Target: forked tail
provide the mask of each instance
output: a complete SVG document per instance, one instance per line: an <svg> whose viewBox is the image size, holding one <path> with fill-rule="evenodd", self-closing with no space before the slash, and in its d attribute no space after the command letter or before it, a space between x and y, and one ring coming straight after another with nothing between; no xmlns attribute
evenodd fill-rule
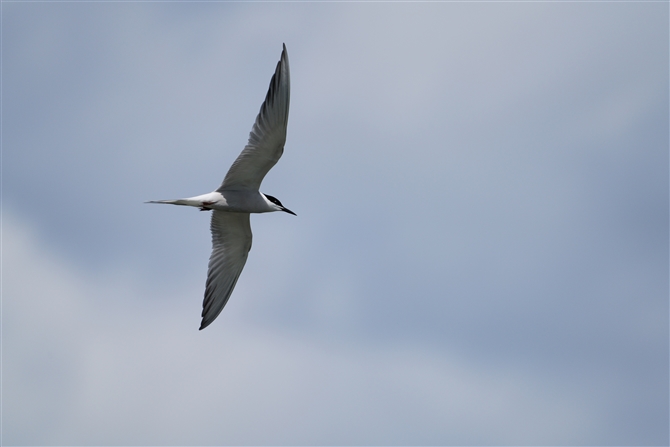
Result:
<svg viewBox="0 0 670 447"><path fill-rule="evenodd" d="M198 204L194 204L192 200L184 199L178 199L176 200L167 200L149 201L143 202L146 203L169 204L177 205L192 206L199 206Z"/></svg>

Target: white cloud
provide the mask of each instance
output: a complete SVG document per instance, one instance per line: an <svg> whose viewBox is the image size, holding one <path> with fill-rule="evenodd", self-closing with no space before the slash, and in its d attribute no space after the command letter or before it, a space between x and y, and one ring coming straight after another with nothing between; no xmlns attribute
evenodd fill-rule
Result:
<svg viewBox="0 0 670 447"><path fill-rule="evenodd" d="M34 230L16 215L5 212L3 226L4 442L10 444L355 444L534 443L568 443L582 439L593 427L593 410L579 397L547 384L523 371L473 364L454 352L447 355L413 345L351 344L346 341L271 331L229 315L214 328L197 332L193 316L199 309L172 296L164 300L143 296L152 287L117 273L93 279L42 246ZM320 293L327 298L338 290L327 285ZM172 294L185 296L183 289Z"/></svg>

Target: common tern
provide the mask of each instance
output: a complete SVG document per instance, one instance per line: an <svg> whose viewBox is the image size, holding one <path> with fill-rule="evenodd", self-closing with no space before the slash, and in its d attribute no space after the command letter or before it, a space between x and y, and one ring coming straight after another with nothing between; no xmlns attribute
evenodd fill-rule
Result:
<svg viewBox="0 0 670 447"><path fill-rule="evenodd" d="M146 202L198 207L201 211L211 211L212 252L209 260L200 331L208 326L217 318L229 299L246 262L252 243L252 234L250 224L250 213L262 213L280 211L295 215L275 197L259 192L262 180L283 154L286 137L290 97L290 81L289 64L286 45L283 50L264 101L250 133L248 143L229 169L220 187L213 192L185 199L152 201Z"/></svg>

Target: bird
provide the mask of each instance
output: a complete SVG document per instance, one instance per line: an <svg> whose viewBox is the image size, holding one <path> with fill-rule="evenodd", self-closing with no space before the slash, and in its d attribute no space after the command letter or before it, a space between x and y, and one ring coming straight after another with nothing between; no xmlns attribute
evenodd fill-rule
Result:
<svg viewBox="0 0 670 447"><path fill-rule="evenodd" d="M266 96L251 130L247 144L228 170L220 187L213 192L185 199L149 201L144 203L170 204L196 207L203 211L212 211L210 226L212 241L212 251L209 259L200 330L210 325L220 314L230 297L246 262L252 243L252 235L250 223L250 213L262 213L282 211L296 216L294 212L283 206L277 198L259 191L262 180L283 154L287 131L290 96L290 73L288 56L285 43L271 81Z"/></svg>

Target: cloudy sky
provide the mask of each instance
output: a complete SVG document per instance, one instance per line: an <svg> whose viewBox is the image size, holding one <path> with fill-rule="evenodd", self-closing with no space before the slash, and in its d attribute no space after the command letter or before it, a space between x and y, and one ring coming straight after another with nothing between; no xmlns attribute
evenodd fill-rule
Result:
<svg viewBox="0 0 670 447"><path fill-rule="evenodd" d="M668 3L98 3L19 3L2 4L2 444L346 444L483 444L646 445L668 444ZM214 190L243 147L285 42L288 48L292 80L291 109L285 155L265 179L262 190L277 197L299 216L277 213L253 216L254 245L232 298L218 319L204 331L198 331L210 244L209 215L190 208L147 205L143 201L193 196Z"/></svg>

